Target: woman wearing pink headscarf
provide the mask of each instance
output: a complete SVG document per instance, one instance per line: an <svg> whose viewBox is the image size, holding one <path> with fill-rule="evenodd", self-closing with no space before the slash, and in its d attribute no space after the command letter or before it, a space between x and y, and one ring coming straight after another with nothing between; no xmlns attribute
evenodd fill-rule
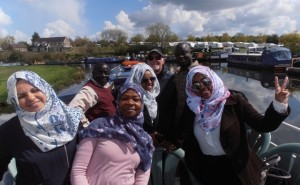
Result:
<svg viewBox="0 0 300 185"><path fill-rule="evenodd" d="M197 66L190 69L186 79L187 106L180 122L186 130L186 137L183 146L185 153L185 160L188 167L193 174L203 185L226 184L243 185L260 184L261 178L261 174L260 169L262 162L253 150L248 145L246 129L246 124L258 132L270 132L278 128L281 123L289 114L288 99L289 93L286 87L288 80L287 76L280 87L277 76L275 79L275 98L266 111L263 116L257 111L253 107L241 94L230 94L223 82L215 72L209 68L204 66Z"/></svg>

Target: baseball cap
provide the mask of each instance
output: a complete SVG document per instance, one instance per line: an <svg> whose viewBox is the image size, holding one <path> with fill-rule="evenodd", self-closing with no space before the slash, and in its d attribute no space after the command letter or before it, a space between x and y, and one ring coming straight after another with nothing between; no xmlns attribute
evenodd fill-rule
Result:
<svg viewBox="0 0 300 185"><path fill-rule="evenodd" d="M164 57L163 52L162 54L161 50L157 49L153 49L148 53L148 57L152 52L155 52L162 56L163 57Z"/></svg>

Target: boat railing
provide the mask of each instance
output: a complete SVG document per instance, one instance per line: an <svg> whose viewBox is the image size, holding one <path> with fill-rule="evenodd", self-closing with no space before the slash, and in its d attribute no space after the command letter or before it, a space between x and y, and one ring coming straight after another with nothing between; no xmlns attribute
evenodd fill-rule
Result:
<svg viewBox="0 0 300 185"><path fill-rule="evenodd" d="M300 133L300 128L296 126L291 124L284 121L283 121L281 125L289 128L292 129L292 130ZM276 146L279 144L272 142L272 139L270 144L272 145L270 146Z"/></svg>

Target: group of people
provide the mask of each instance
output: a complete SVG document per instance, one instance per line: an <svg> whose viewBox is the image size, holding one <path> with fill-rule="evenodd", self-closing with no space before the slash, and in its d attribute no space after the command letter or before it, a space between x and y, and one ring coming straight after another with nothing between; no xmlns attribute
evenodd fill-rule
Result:
<svg viewBox="0 0 300 185"><path fill-rule="evenodd" d="M0 126L0 180L7 169L10 159L15 158L18 172L14 183L25 185L41 184L52 185L69 185L125 184L144 185L148 184L155 154L158 148L163 148L164 153L158 155L166 155L180 147L184 149L186 166L202 185L228 184L243 185L260 184L261 178L260 169L262 162L247 143L246 124L257 131L262 132L269 132L278 128L281 123L290 113L288 102L289 92L286 88L288 77L281 86L275 76L275 97L263 116L257 112L249 102L239 94L231 94L217 74L208 67L200 65L192 56L192 52L189 44L184 42L175 46L174 54L179 68L174 74L164 68L165 59L163 53L157 49L151 50L148 55L148 62L135 65L125 83L118 91L118 96L114 97L111 93L113 85L108 82L109 68L106 64L98 64L94 67L91 79L84 85L71 102L67 105L59 99L49 84L35 73L30 71L19 71L11 75L7 81L8 97L8 102L15 106L17 116ZM179 168L181 184L189 184L188 176Z"/></svg>

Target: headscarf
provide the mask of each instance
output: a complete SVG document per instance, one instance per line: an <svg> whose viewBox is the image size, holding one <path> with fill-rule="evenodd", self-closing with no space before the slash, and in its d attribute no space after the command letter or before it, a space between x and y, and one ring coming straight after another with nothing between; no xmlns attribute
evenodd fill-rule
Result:
<svg viewBox="0 0 300 185"><path fill-rule="evenodd" d="M122 115L118 106L117 107L117 114L113 117L104 117L93 120L89 126L81 132L81 138L93 137L98 138L116 139L131 144L135 150L139 155L141 159L138 169L146 171L151 167L152 159L154 148L152 141L152 139L148 133L144 131L143 126L144 120L143 111L140 112L137 117L133 118L127 118ZM132 89L137 92L140 97L143 103L143 91L137 84L131 83L125 83L121 88L118 95L118 103L120 98L128 89Z"/></svg>
<svg viewBox="0 0 300 185"><path fill-rule="evenodd" d="M190 109L196 114L195 123L203 130L207 133L213 132L220 124L223 111L226 100L226 98L230 96L230 93L224 85L223 82L215 72L208 67L204 66L196 66L191 68L187 76L186 82L186 92L188 96L187 103ZM198 96L191 90L193 77L196 73L200 73L205 75L211 80L212 84L212 96L208 99L204 99Z"/></svg>
<svg viewBox="0 0 300 185"><path fill-rule="evenodd" d="M154 83L153 90L151 91L145 91L144 98L144 103L147 108L152 121L156 118L157 114L157 106L156 97L159 95L160 91L160 87L159 82L154 71L153 70L149 65L142 63L138 64L136 64L131 70L130 74L127 78L125 83L135 83L137 84L143 89L141 85L141 81L143 78L144 74L147 70L151 72L152 76L156 78Z"/></svg>
<svg viewBox="0 0 300 185"><path fill-rule="evenodd" d="M58 98L55 92L49 84L37 74L31 71L24 71L26 70L16 72L9 77L7 83L8 97L7 102L14 105L22 127L25 134L27 136L44 152L54 149L65 144L73 139L76 135L79 123L82 116L81 111L77 108L70 108ZM28 82L32 85L37 88L44 93L47 98L44 108L36 112L29 112L21 109L17 96L16 85L18 79L22 79Z"/></svg>

